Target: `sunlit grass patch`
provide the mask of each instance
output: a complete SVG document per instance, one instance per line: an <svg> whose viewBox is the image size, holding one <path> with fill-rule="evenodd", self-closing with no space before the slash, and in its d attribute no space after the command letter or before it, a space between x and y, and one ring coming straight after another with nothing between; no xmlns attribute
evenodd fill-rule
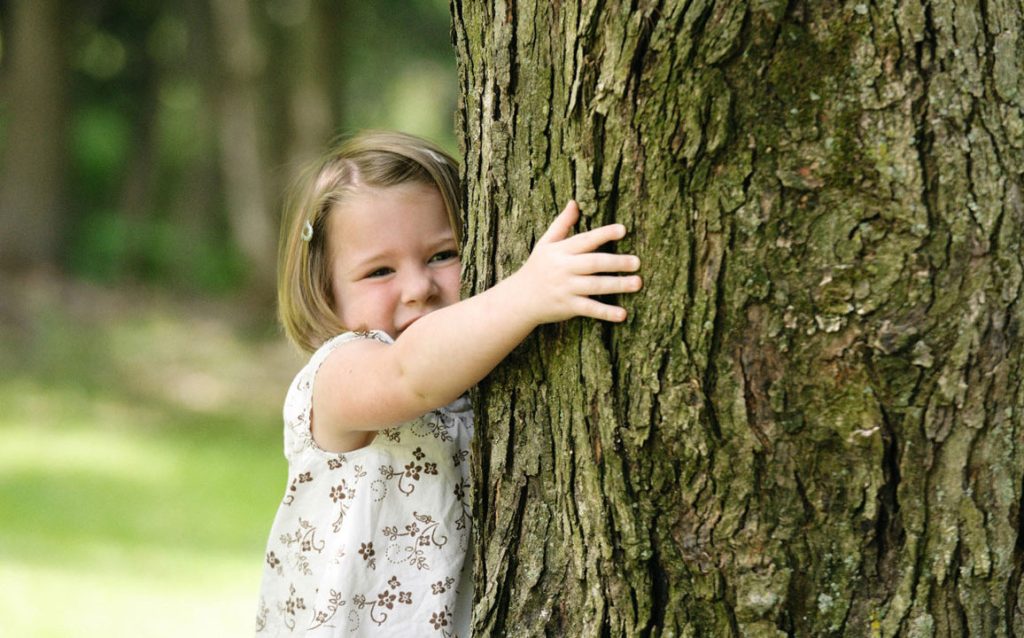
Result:
<svg viewBox="0 0 1024 638"><path fill-rule="evenodd" d="M101 408L104 423L82 420L59 424L0 424L5 443L0 455L0 591L20 593L0 598L0 615L10 636L65 636L162 635L219 636L244 635L250 633L262 555L271 517L284 488L284 465L277 436L256 438L249 427L227 432L221 423L214 434L193 425L159 430L131 427L134 411L126 408L120 411L126 422L110 423L119 410Z"/></svg>
<svg viewBox="0 0 1024 638"><path fill-rule="evenodd" d="M31 636L37 638L56 638L101 636L190 637L223 637L252 635L255 608L253 588L244 585L259 579L259 567L246 560L180 552L173 555L141 548L126 552L116 545L101 553L108 559L87 569L80 565L21 563L5 559L0 575L0 587L5 593L0 599L0 610L5 636Z"/></svg>
<svg viewBox="0 0 1024 638"><path fill-rule="evenodd" d="M0 636L188 636L192 638L251 635L265 542L271 521L286 482L281 436L280 401L297 364L280 342L249 336L227 317L164 299L137 304L118 298L119 308L109 308L110 291L84 314L66 309L62 298L47 296L32 309L25 338L15 345L0 323L0 547Z"/></svg>

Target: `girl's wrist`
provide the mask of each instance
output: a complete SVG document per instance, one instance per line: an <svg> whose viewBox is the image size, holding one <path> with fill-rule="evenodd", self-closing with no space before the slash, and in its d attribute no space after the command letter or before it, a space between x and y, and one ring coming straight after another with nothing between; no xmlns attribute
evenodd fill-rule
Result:
<svg viewBox="0 0 1024 638"><path fill-rule="evenodd" d="M506 319L517 320L527 324L525 327L528 332L544 322L536 305L536 294L531 294L531 287L522 267L514 273L500 282L492 289L499 293L501 300L501 307L497 309Z"/></svg>

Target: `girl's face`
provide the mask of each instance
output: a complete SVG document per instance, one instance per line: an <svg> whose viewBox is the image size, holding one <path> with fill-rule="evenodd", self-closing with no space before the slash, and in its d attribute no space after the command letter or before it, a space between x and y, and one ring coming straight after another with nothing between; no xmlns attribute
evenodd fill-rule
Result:
<svg viewBox="0 0 1024 638"><path fill-rule="evenodd" d="M461 266L456 243L442 198L435 187L415 182L384 188L362 187L331 211L327 227L332 286L336 314L348 330L382 330L395 339L412 323L430 312L457 302L459 298Z"/></svg>

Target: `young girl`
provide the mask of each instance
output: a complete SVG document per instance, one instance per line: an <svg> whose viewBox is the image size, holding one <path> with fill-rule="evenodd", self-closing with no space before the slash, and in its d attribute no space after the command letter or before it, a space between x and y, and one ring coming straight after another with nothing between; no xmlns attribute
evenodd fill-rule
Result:
<svg viewBox="0 0 1024 638"><path fill-rule="evenodd" d="M285 448L290 480L269 536L257 622L257 634L325 636L468 636L472 603L468 450L473 418L465 394L538 325L579 316L621 322L626 310L590 298L640 290L639 276L600 274L638 271L636 256L596 252L601 245L624 237L625 227L613 224L569 237L580 212L571 201L542 236L522 269L483 293L460 302L460 198L456 164L446 153L422 139L395 133L367 133L353 139L331 153L300 189L284 223L279 284L280 315L288 337L313 356L290 387L285 403Z"/></svg>

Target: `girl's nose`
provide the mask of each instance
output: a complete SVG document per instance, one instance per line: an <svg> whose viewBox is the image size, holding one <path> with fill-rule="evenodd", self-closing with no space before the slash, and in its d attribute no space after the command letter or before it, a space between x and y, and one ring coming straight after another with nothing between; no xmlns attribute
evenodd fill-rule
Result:
<svg viewBox="0 0 1024 638"><path fill-rule="evenodd" d="M437 293L437 285L428 268L423 268L406 272L403 279L402 294L402 302L406 304L421 303L428 301Z"/></svg>

